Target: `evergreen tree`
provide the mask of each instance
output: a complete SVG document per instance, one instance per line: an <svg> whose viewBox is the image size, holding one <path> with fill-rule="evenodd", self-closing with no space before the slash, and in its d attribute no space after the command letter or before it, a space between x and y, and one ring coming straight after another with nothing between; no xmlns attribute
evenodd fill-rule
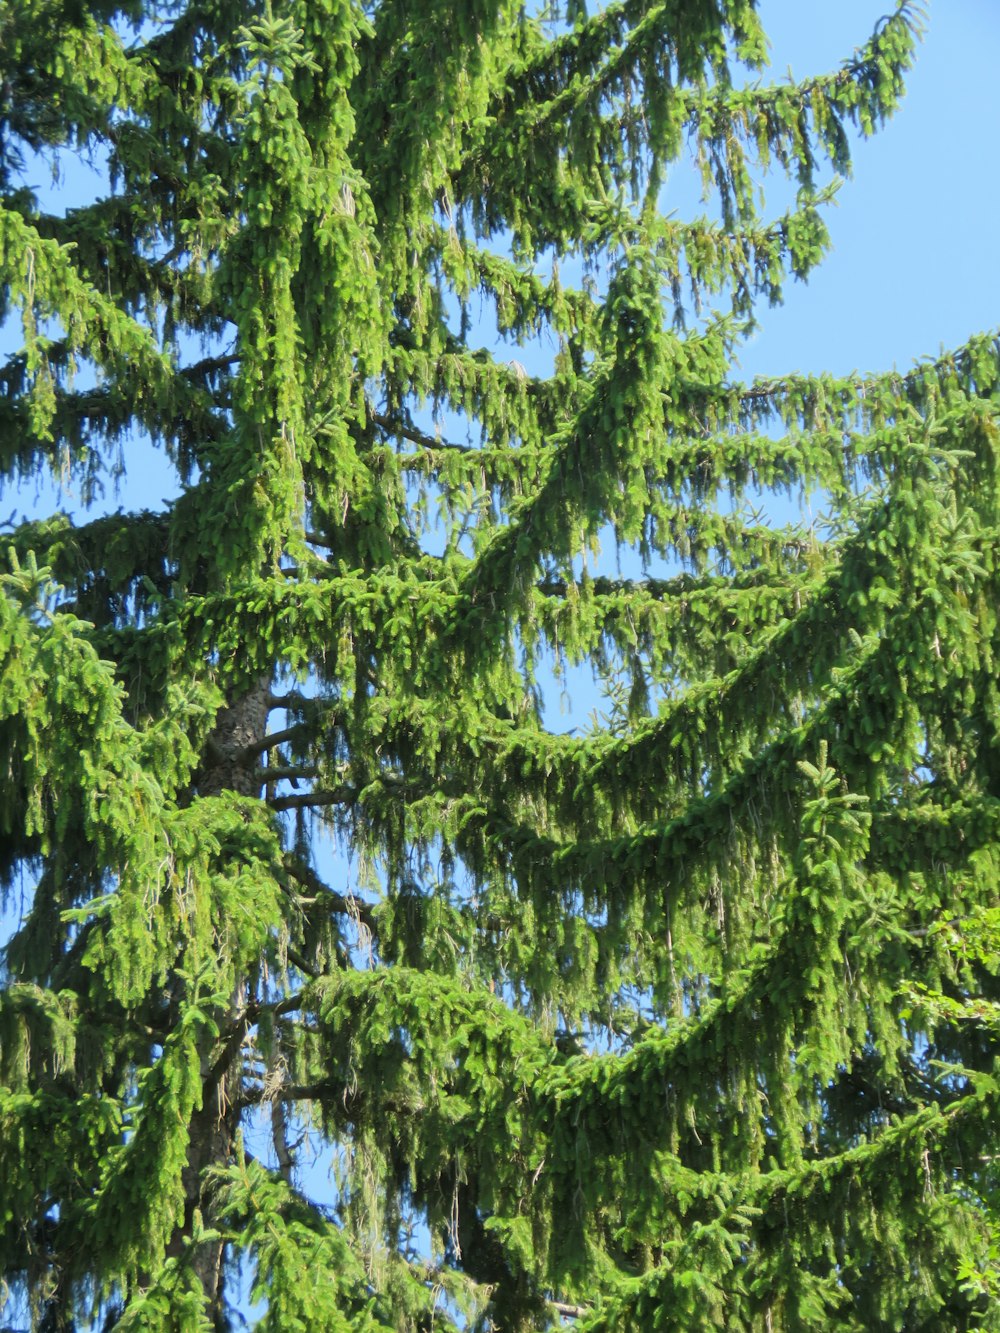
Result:
<svg viewBox="0 0 1000 1333"><path fill-rule="evenodd" d="M191 1330L235 1327L239 1273L251 1273L268 1330L844 1330L1000 1328L996 1077L1000 716L996 663L999 347L985 336L907 375L738 381L729 370L756 308L822 259L830 176L848 171L850 136L876 130L898 102L921 15L905 0L838 71L800 84L762 81L767 46L753 0L613 0L602 7L370 0L6 0L0 15L0 290L24 345L0 370L0 467L6 481L53 477L94 495L156 448L177 468L178 494L157 510L12 522L0 603L1 870L18 920L5 946L0 1014L0 1264L8 1321L45 1330ZM51 152L82 155L107 179L94 202L47 213L24 183L26 165ZM547 729L540 697L551 672L592 663L607 699L589 731ZM765 525L751 511L759 490L816 491L831 511L825 528ZM679 222L660 207L666 172L687 155L704 176L707 216ZM798 190L787 215L763 217L753 174L771 165ZM506 347L545 334L556 350L550 374L528 374ZM624 552L621 578L590 559L601 537Z"/></svg>

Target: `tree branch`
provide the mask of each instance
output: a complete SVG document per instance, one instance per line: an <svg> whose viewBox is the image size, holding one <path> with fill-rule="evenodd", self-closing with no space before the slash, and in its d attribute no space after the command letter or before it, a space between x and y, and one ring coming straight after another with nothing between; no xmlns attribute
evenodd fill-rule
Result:
<svg viewBox="0 0 1000 1333"><path fill-rule="evenodd" d="M277 746L304 734L308 734L308 730L304 723L299 723L279 731L269 733L257 741L244 748L243 755L247 758L263 753Z"/></svg>
<svg viewBox="0 0 1000 1333"><path fill-rule="evenodd" d="M322 701L313 698L309 698L298 691L293 690L283 695L278 695L270 691L267 702L269 711L280 709L290 710L305 709L310 706L315 706Z"/></svg>
<svg viewBox="0 0 1000 1333"><path fill-rule="evenodd" d="M294 1160L288 1146L286 1130L284 1105L280 1100L276 1099L271 1102L271 1116L272 1138L279 1169L281 1175L287 1185L291 1186L293 1181Z"/></svg>
<svg viewBox="0 0 1000 1333"><path fill-rule="evenodd" d="M556 1300L551 1300L547 1303L556 1312L571 1318L580 1318L584 1317L591 1312L591 1307L581 1305L571 1304Z"/></svg>
<svg viewBox="0 0 1000 1333"><path fill-rule="evenodd" d="M473 446L459 444L438 439L402 421L395 421L379 413L371 413L371 419L374 424L386 432L400 437L425 449L458 452L462 454L474 454L480 451Z"/></svg>
<svg viewBox="0 0 1000 1333"><path fill-rule="evenodd" d="M267 803L275 811L316 808L335 805L349 805L357 802L358 790L352 787L344 786L333 790L307 793L293 794L270 798Z"/></svg>
<svg viewBox="0 0 1000 1333"><path fill-rule="evenodd" d="M289 856L284 863L285 870L304 887L319 898L325 899L327 903L333 910L356 919L366 926L373 935L377 933L375 921L370 906L361 899L352 894L344 895L326 884L312 869Z"/></svg>
<svg viewBox="0 0 1000 1333"><path fill-rule="evenodd" d="M267 766L261 770L265 783L272 783L283 780L311 779L319 775L319 770L313 766L302 767L296 766L275 766Z"/></svg>
<svg viewBox="0 0 1000 1333"><path fill-rule="evenodd" d="M209 374L215 371L228 369L240 362L242 358L237 354L228 354L205 358L187 367L181 369L180 373L186 377L192 378Z"/></svg>
<svg viewBox="0 0 1000 1333"><path fill-rule="evenodd" d="M307 960L296 950L290 947L286 947L285 952L288 959L294 966L298 970L314 980L322 975L320 971L307 962Z"/></svg>
<svg viewBox="0 0 1000 1333"><path fill-rule="evenodd" d="M217 1086L224 1077L234 1057L251 1026L265 1013L278 1017L301 1008L304 1002L304 992L295 992L275 1002L250 1002L236 1018L232 1028L218 1056L214 1062L205 1080L206 1088Z"/></svg>

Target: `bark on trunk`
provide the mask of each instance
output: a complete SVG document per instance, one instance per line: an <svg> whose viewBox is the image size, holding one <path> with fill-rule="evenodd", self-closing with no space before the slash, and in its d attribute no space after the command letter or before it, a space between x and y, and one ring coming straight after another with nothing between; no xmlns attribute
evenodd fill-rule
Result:
<svg viewBox="0 0 1000 1333"><path fill-rule="evenodd" d="M168 1257L180 1255L193 1233L196 1214L200 1214L203 1227L211 1230L215 1222L212 1194L206 1188L206 1173L212 1166L225 1166L231 1160L237 1117L232 1108L237 1102L238 1089L231 1084L239 1078L239 1046L226 1066L219 1068L219 1042L207 1044L201 1052L203 1087L202 1105L191 1119L187 1161L182 1174L185 1203L183 1221L175 1230L168 1247ZM263 779L259 750L247 749L258 745L265 734L269 709L269 679L263 678L220 712L205 748L204 761L196 782L198 797L216 796L227 790L249 797L259 797ZM191 1257L192 1267L207 1297L209 1320L220 1333L225 1329L223 1290L223 1244L217 1240L197 1245ZM238 980L229 1011L217 1014L222 1047L240 1022L240 1012L245 1002L243 982Z"/></svg>

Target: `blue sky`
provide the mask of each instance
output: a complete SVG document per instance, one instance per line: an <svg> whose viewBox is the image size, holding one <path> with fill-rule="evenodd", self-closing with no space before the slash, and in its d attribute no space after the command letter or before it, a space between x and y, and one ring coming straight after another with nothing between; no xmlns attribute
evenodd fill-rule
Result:
<svg viewBox="0 0 1000 1333"><path fill-rule="evenodd" d="M763 313L760 331L741 359L746 374L828 370L835 373L908 367L914 360L963 343L970 334L1000 325L1000 253L995 238L1000 201L1000 174L997 169L997 72L1000 67L1000 4L995 0L935 0L927 6L927 28L901 109L877 137L856 146L854 178L845 183L829 220L835 250L807 283L788 286L784 308ZM879 16L891 6L884 0L760 0L759 11L771 38L776 75L791 67L796 77L829 69L865 39Z"/></svg>

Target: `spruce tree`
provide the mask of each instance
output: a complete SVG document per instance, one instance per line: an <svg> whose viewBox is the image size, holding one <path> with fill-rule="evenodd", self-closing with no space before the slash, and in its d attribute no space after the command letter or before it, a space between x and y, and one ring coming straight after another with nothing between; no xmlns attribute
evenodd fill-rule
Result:
<svg viewBox="0 0 1000 1333"><path fill-rule="evenodd" d="M0 291L21 347L0 369L0 468L6 483L51 477L108 502L98 518L56 512L9 525L0 603L0 863L12 911L0 993L0 1274L8 1324L45 1330L237 1328L248 1274L263 1330L843 1330L1000 1328L996 1078L1000 707L996 680L999 346L987 335L907 374L739 381L732 362L755 312L823 258L831 181L898 104L921 18L904 0L833 74L771 84L756 0L612 0L601 7L379 0L7 0L0 12ZM24 182L29 165L80 154L104 180L92 201L46 211ZM546 720L551 678L590 664L605 693L591 725L566 734ZM157 509L113 512L115 479L155 449L176 469L177 493ZM752 513L760 491L818 494L827 523L767 525ZM663 182L686 159L702 172L705 216L683 221L664 213ZM766 215L754 178L767 167L793 182L790 210ZM550 340L552 366L521 353L538 337ZM597 543L620 550L621 570L594 561Z"/></svg>

